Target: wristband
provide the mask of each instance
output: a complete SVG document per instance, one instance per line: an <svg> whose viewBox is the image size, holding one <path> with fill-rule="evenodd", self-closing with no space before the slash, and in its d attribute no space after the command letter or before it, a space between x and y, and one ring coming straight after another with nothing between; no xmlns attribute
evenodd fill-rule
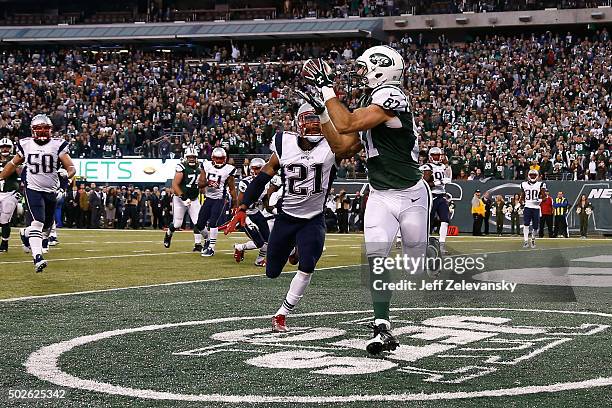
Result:
<svg viewBox="0 0 612 408"><path fill-rule="evenodd" d="M324 112L319 115L321 125L322 125L330 121L330 118L328 113L326 109Z"/></svg>
<svg viewBox="0 0 612 408"><path fill-rule="evenodd" d="M325 86L321 88L321 92L324 100L324 102L327 102L329 100L337 97L333 88L331 87Z"/></svg>

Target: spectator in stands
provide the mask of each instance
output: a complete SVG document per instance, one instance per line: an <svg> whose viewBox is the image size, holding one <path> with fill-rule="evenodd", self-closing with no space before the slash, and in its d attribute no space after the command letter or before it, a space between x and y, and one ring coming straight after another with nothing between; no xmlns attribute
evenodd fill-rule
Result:
<svg viewBox="0 0 612 408"><path fill-rule="evenodd" d="M542 238L544 237L544 227L546 224L548 231L548 237L551 238L553 237L553 201L550 195L548 190L545 190L543 199L540 204L540 208L541 214L539 228L539 237Z"/></svg>
<svg viewBox="0 0 612 408"><path fill-rule="evenodd" d="M472 199L471 204L471 211L474 220L473 225L473 236L482 236L482 225L485 214L485 207L484 203L481 198L481 194L480 190L476 190Z"/></svg>
<svg viewBox="0 0 612 408"><path fill-rule="evenodd" d="M115 222L118 204L117 192L115 188L111 188L108 193L106 197L104 205L105 211L105 228L115 228Z"/></svg>
<svg viewBox="0 0 612 408"><path fill-rule="evenodd" d="M171 157L171 144L169 140L168 136L164 136L162 141L159 143L158 150L159 148L158 157L162 158L162 163L166 163L164 162Z"/></svg>
<svg viewBox="0 0 612 408"><path fill-rule="evenodd" d="M511 235L521 235L520 226L520 214L522 210L522 206L519 194L515 194L511 200L510 204L511 230Z"/></svg>
<svg viewBox="0 0 612 408"><path fill-rule="evenodd" d="M88 187L81 186L79 193L79 199L80 217L78 218L80 222L78 224L79 228L89 228L91 216L89 200L90 188Z"/></svg>
<svg viewBox="0 0 612 408"><path fill-rule="evenodd" d="M588 234L588 222L589 218L592 213L592 206L585 194L582 194L578 203L576 206L576 212L579 218L580 222L580 235L582 239L586 239Z"/></svg>
<svg viewBox="0 0 612 408"><path fill-rule="evenodd" d="M495 208L496 224L496 230L498 236L502 236L504 224L506 208L506 204L504 199L502 195L497 195L495 201L494 210Z"/></svg>
<svg viewBox="0 0 612 408"><path fill-rule="evenodd" d="M100 187L92 183L90 192L89 193L89 198L90 222L89 227L96 229L100 227L100 220L102 213L101 211L103 203L100 190Z"/></svg>
<svg viewBox="0 0 612 408"><path fill-rule="evenodd" d="M66 196L64 201L65 227L71 228L78 225L79 211L79 194L77 185L73 184L71 188L66 192Z"/></svg>
<svg viewBox="0 0 612 408"><path fill-rule="evenodd" d="M568 201L564 196L562 191L559 191L553 203L554 213L554 228L553 237L559 237L559 234L569 239L569 233L566 219L568 207L569 205Z"/></svg>
<svg viewBox="0 0 612 408"><path fill-rule="evenodd" d="M484 233L485 235L489 235L489 222L491 215L491 210L493 206L493 201L490 197L490 193L487 191L483 194L482 200L483 202L485 207L484 222Z"/></svg>

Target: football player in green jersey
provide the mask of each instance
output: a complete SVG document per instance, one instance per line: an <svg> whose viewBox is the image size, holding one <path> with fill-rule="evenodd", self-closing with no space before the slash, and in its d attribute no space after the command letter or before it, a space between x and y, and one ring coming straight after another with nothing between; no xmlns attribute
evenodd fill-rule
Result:
<svg viewBox="0 0 612 408"><path fill-rule="evenodd" d="M15 172L5 180L0 180L0 227L1 233L0 252L8 252L8 244L11 230L10 223L17 204L20 199L18 173ZM13 149L13 144L11 140L7 138L0 139L0 172L4 169L5 165L10 161Z"/></svg>
<svg viewBox="0 0 612 408"><path fill-rule="evenodd" d="M194 148L190 147L184 151L184 160L177 165L175 175L172 184L174 194L173 199L173 222L169 227L164 236L164 247L169 248L171 244L171 240L174 232L182 226L185 214L189 211L191 222L194 227L194 245L193 252L200 252L202 249L202 234L195 226L197 222L200 208L199 196L200 192L197 181L200 173L200 166L198 160L197 154Z"/></svg>
<svg viewBox="0 0 612 408"><path fill-rule="evenodd" d="M368 49L356 61L357 70L354 74L364 92L357 109L351 112L339 101L333 88L333 74L331 68L321 59L306 61L302 73L304 78L318 89L323 97L324 107L312 94L304 93L304 97L312 104L318 106L323 132L335 154L341 154L356 151L355 147L359 142L366 152L368 176L371 190L364 217L364 231L367 257L372 271L375 263L388 256L399 228L402 238L402 248L405 255L418 259L425 259L429 237L429 216L432 199L429 186L423 181L418 162L419 141L409 101L401 85L405 66L402 56L389 46L376 46ZM372 354L393 350L400 344L390 331L389 311L391 291L374 289L375 279L389 280L391 271L387 270L380 275L372 275L371 289L375 320L372 326L374 334L365 347ZM425 272L422 268L409 273L418 274Z"/></svg>

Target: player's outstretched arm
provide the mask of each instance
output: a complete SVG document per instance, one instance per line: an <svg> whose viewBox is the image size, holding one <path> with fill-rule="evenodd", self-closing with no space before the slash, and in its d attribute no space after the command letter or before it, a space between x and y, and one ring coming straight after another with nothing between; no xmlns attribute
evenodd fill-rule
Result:
<svg viewBox="0 0 612 408"><path fill-rule="evenodd" d="M362 145L357 133L341 134L338 132L331 120L324 122L322 118L321 123L321 129L331 149L338 159L343 159L352 157L362 149Z"/></svg>
<svg viewBox="0 0 612 408"><path fill-rule="evenodd" d="M17 170L18 166L22 164L24 161L24 159L20 154L16 155L6 164L4 168L0 174L0 181L5 179L9 177Z"/></svg>

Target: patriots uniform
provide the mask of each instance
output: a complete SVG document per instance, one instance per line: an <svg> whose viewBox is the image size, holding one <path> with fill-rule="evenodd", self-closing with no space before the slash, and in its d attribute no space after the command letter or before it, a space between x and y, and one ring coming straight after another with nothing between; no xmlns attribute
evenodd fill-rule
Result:
<svg viewBox="0 0 612 408"><path fill-rule="evenodd" d="M525 198L525 207L523 211L524 225L525 226L533 225L533 231L538 231L540 220L540 209L541 197L540 199L541 189L546 188L545 182L539 181L533 182L527 181L521 182L521 190L523 191Z"/></svg>
<svg viewBox="0 0 612 408"><path fill-rule="evenodd" d="M299 135L288 131L276 136L271 146L279 161L281 170L282 194L277 204L278 213L269 239L266 275L271 278L278 277L288 260L291 251L296 247L299 254L299 271L308 274L313 272L323 252L326 231L323 211L328 193L336 171L336 157L324 138L309 151L302 150L299 145Z"/></svg>
<svg viewBox="0 0 612 408"><path fill-rule="evenodd" d="M232 164L226 164L219 168L214 166L212 162L208 160L205 160L202 166L206 174L206 182L205 195L207 199L224 199L226 196L226 189L229 178L235 175L236 169Z"/></svg>
<svg viewBox="0 0 612 408"><path fill-rule="evenodd" d="M60 186L60 180L57 171L62 167L58 157L68 153L68 142L62 139L51 139L46 143L42 145L37 144L33 138L28 137L20 140L17 146L17 154L24 159L27 173L27 188L35 191L51 193L55 193Z"/></svg>

